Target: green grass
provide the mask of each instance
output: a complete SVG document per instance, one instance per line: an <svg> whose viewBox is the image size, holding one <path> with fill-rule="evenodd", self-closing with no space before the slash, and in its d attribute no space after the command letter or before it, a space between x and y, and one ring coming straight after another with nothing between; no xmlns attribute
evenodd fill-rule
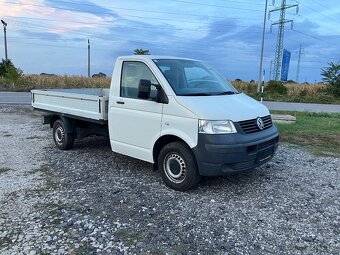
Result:
<svg viewBox="0 0 340 255"><path fill-rule="evenodd" d="M11 170L12 170L12 169L5 167L1 167L0 170L0 174L7 172Z"/></svg>
<svg viewBox="0 0 340 255"><path fill-rule="evenodd" d="M340 157L340 113L320 113L298 112L290 112L274 111L271 113L290 114L296 117L296 124L276 124L280 132L280 137L282 142L304 146L306 148L316 155Z"/></svg>
<svg viewBox="0 0 340 255"><path fill-rule="evenodd" d="M6 236L7 237L0 238L0 248L6 247L7 246L11 243L11 239L10 238Z"/></svg>
<svg viewBox="0 0 340 255"><path fill-rule="evenodd" d="M46 165L45 164L41 165L39 168L35 168L29 171L28 170L28 174L30 174L41 173L46 174L49 169L50 168Z"/></svg>
<svg viewBox="0 0 340 255"><path fill-rule="evenodd" d="M132 232L126 229L122 229L118 231L117 231L115 235L115 236L121 238L125 245L130 246L134 244L134 240L141 240L142 238L141 234L140 234L136 232Z"/></svg>
<svg viewBox="0 0 340 255"><path fill-rule="evenodd" d="M40 136L30 136L32 137L29 137L25 138L30 140L33 139L44 139L44 137Z"/></svg>

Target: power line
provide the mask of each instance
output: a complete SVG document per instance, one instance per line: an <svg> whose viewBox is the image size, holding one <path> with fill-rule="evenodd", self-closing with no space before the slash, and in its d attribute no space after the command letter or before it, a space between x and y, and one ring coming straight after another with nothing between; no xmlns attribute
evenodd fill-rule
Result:
<svg viewBox="0 0 340 255"><path fill-rule="evenodd" d="M172 2L186 3L187 4L198 5L205 6L216 7L228 9L242 10L251 11L262 12L262 10L258 9L241 8L233 7L229 7L221 5L208 4L204 3L200 3L187 1L181 0L172 0Z"/></svg>
<svg viewBox="0 0 340 255"><path fill-rule="evenodd" d="M212 23L208 22L202 22L201 20L197 21L193 21L176 19L161 18L157 17L152 17L135 15L123 14L125 15L120 15L119 18L126 17L139 18L141 19L158 20L166 21L177 22L193 24L205 24L209 25ZM5 2L8 4L20 5L21 6L23 5L41 7L46 7L46 6L34 4L24 4L26 3L21 4L9 2ZM71 8L53 7L48 7L51 8L69 11L74 11L78 12L80 10ZM89 18L82 15L78 15L78 16L86 18ZM249 26L241 25L237 25L243 27L247 27ZM235 25L225 25L228 26L232 27ZM77 22L80 23L86 24L85 22ZM89 15L94 13L88 13ZM109 24L109 22L107 22L105 23ZM250 19L248 20L252 20L254 19ZM94 24L96 23L92 23L90 24ZM77 23L75 22L74 22L72 23Z"/></svg>
<svg viewBox="0 0 340 255"><path fill-rule="evenodd" d="M30 27L40 28L47 29L55 29L54 27L45 23L43 25L41 22L38 24L27 21L14 20L12 23L20 23L26 25ZM101 36L97 32L96 34L77 31L73 31L72 33L82 35L87 37L91 35L99 39L106 40L108 39ZM192 31L208 31L210 30L202 29L185 29L171 28L171 30L187 32L187 30ZM31 19L35 20L50 21L60 21L58 20L46 19L30 18L26 17L22 17L20 18L32 20ZM136 29L148 29L142 26L129 26L129 28ZM215 32L219 32L224 33L230 31L222 30L214 30ZM249 34L257 34L259 33L254 30L252 31L246 33ZM65 26L58 26L59 29L66 29L69 27ZM169 31L169 28L157 28L160 30ZM306 36L311 36L307 34L298 31L296 30L292 30L299 33L301 33ZM318 38L313 36L313 38L315 38L320 40L322 40ZM298 42L297 41L293 39L290 40ZM7 16L7 17L12 18L14 17ZM180 39L182 38L180 37L176 37ZM22 27L22 25L19 26ZM174 37L173 35L172 38Z"/></svg>
<svg viewBox="0 0 340 255"><path fill-rule="evenodd" d="M299 13L300 14L294 14L290 12L287 13L295 15L299 18L302 18L308 22L315 25L316 24L318 26L324 28L321 30L326 31L333 30L335 32L339 33L339 31L337 31L332 27L325 26L321 24L317 23L314 22L305 16Z"/></svg>
<svg viewBox="0 0 340 255"><path fill-rule="evenodd" d="M207 55L214 57L220 57L222 53L223 54L227 54L232 60L237 60L247 62L249 62L250 57L250 55L255 62L256 60L256 56L251 54L251 52L245 52L241 49L239 50L243 53L244 57L235 57L231 56L229 52L222 52L214 54L215 53L210 53ZM65 44L61 45L57 45L53 44L43 43L44 46L46 46L63 49L75 49L80 50L82 51L86 49L86 46L84 42L83 47L66 45ZM41 42L34 42L22 41L10 40L11 43L27 45L36 45L41 46ZM111 44L108 49L102 46L98 46L93 49L95 51L101 51L106 52L114 49L114 46ZM179 52L184 54L188 54L188 48L182 47L176 47L176 52ZM304 60L304 63L318 63L322 62L322 59L317 61L309 60ZM161 46L160 47L156 47L153 49L165 50L165 48ZM193 49L193 51L201 52L201 48L195 48L197 49ZM128 42L139 43L138 41L130 41ZM120 43L120 41L115 41L111 43ZM271 58L265 57L267 61Z"/></svg>
<svg viewBox="0 0 340 255"><path fill-rule="evenodd" d="M125 8L114 6L105 6L107 7L120 10L128 10L141 12L146 13L144 12L151 13L166 14L184 16L188 17L188 16L212 18L226 18L223 16L208 15L204 15L189 13L191 14L186 13L172 12L159 11L142 9L129 8ZM70 1L65 1L55 0L54 2L64 3L68 3L73 4L77 6L81 5L84 6L91 6L93 7L98 5L87 3L81 3ZM230 2L242 3L243 2L233 1L227 1ZM240 18L236 17L232 19L241 19L243 20L245 18ZM249 19L249 18L246 20L262 20L260 19ZM225 6L228 8L235 8L233 7L229 7ZM248 1L247 4L249 3Z"/></svg>
<svg viewBox="0 0 340 255"><path fill-rule="evenodd" d="M79 34L87 36L90 34L90 35L94 35L100 39L109 41L107 38L103 37L100 38L97 34L88 33L82 32L76 31L78 32L71 32L74 33ZM209 30L204 30L199 28L197 29L186 29L170 28L177 31L185 31L189 30L196 31L211 31ZM324 40L308 34L300 32L300 33L306 36L307 36L320 40L324 41ZM99 21L101 22L97 24L106 24L110 25L110 22L104 21ZM144 19L150 18L151 17L138 16L132 16ZM74 23L87 24L89 23L83 22L72 22ZM188 43L179 43L179 44L188 46L189 47ZM69 9L65 8L56 8L65 10L70 11ZM179 21L177 20L166 19L164 20L171 21ZM216 32L221 32L221 30L213 30ZM134 26L134 28L145 28L143 27L138 27ZM46 6L40 5L40 7L44 7ZM190 23L191 22L185 21L186 23ZM294 32L299 32L299 31L294 30ZM193 4L197 4L198 3L194 3L190 2ZM164 28L165 31L168 28ZM254 32L255 34L255 31L250 32L250 33ZM192 44L195 45L199 45L199 44ZM39 6L37 5L32 5L35 6ZM242 26L245 27L249 27L247 26ZM54 21L58 21L60 20L56 20ZM205 24L209 24L211 23L207 23ZM156 29L160 29L162 28L158 28ZM228 47L231 49L234 49L232 48ZM205 46L204 44L200 44L203 45ZM124 15L121 16L124 17ZM36 27L38 26L36 25L35 25ZM237 25L238 27L240 26L238 25ZM198 4L201 5L203 4ZM53 8L55 7L50 7ZM189 13L188 16L190 15ZM213 17L215 16L210 16ZM203 22L198 22L201 23ZM232 26L234 25L229 25ZM227 32L229 31L224 31Z"/></svg>
<svg viewBox="0 0 340 255"><path fill-rule="evenodd" d="M172 28L172 30L181 31L189 30L194 31L200 30L198 31L207 31L209 30L199 29L201 28L194 29L190 29L188 28L184 29ZM78 24L89 24L90 26L90 23L76 21L70 21L73 23ZM96 24L100 25L102 24L106 24L110 25L112 23L103 21L100 23L91 23L92 24ZM151 17L140 16L130 15L129 16L147 19ZM44 7L46 6L40 5L25 4L27 5L34 6ZM182 21L178 20L164 19L162 20L169 21ZM49 19L44 19L32 18L31 19L43 20L47 20ZM247 26L237 25L239 26L237 27L249 27ZM216 32L225 32L223 31L219 30L217 31L216 29ZM182 22L190 23L190 21L184 21ZM65 8L58 8L61 9L65 10ZM233 25L225 25L228 26L235 26ZM12 4L19 4L17 3L10 3ZM27 17L21 17L24 18L29 18ZM55 21L60 21L56 19ZM10 17L12 16L8 16L6 17ZM199 22L200 24L203 22ZM151 18L151 19L155 19L153 18ZM50 19L51 21L53 20L51 19ZM63 2L65 2L64 0ZM11 2L7 2L9 3ZM88 5L90 5L89 3ZM68 10L67 8L66 10ZM126 14L125 16L127 16ZM158 19L157 17L156 19ZM68 22L70 22L69 20ZM208 24L210 24L209 22ZM226 32L228 31L224 31Z"/></svg>
<svg viewBox="0 0 340 255"><path fill-rule="evenodd" d="M313 3L318 4L318 5L327 9L333 12L335 11L333 10L327 6L320 3L316 1L313 1Z"/></svg>
<svg viewBox="0 0 340 255"><path fill-rule="evenodd" d="M5 16L5 17L10 19L14 19L18 18L23 20L28 19L28 20L47 21L54 22L52 21L61 22L65 22L73 24L79 24L90 25L94 24L100 26L104 26L111 25L113 24L108 22L94 23L83 22L71 21L67 21L60 19L52 19L38 18L34 18L23 16ZM198 28L194 29L186 28L178 28L172 27L171 30L180 31L210 31L210 29L206 29ZM140 26L132 25L134 26L129 25L129 28L138 28L145 29L145 26ZM230 32L230 30L214 30L214 32ZM169 31L169 28L161 27L157 29ZM30 21L13 21L16 22L27 23ZM249 27L244 25L237 26L239 27L243 27L247 28ZM234 25L228 25L227 23L226 27L234 27ZM257 34L256 30L253 30L252 33ZM64 27L62 28L66 28L68 27ZM35 23L30 23L33 24Z"/></svg>
<svg viewBox="0 0 340 255"><path fill-rule="evenodd" d="M338 23L339 22L338 20L334 20L335 19L328 17L330 16L325 15L318 10L316 10L303 3L300 4L306 7L306 8L311 10L317 13L318 13L318 14L323 16L329 20L333 20L331 21Z"/></svg>
<svg viewBox="0 0 340 255"><path fill-rule="evenodd" d="M58 7L45 5L33 4L22 3L12 2L6 2L5 4L19 5L39 7L45 7L67 11L71 11L80 12L78 8L64 7ZM261 10L245 8L233 7L224 6L207 4L190 2L178 0L173 0L171 1L187 3L198 5L209 6L223 8L234 10L245 11L259 11ZM110 7L114 9L129 10L147 12L153 13L168 14L184 15L189 16L200 16L196 14L173 13L169 12L153 11L143 10L131 8L113 7L114 6ZM64 1L56 1L59 2L70 3L75 5L77 6L81 5L86 6L97 6L93 4L83 3L76 3ZM100 11L92 10L87 13L88 15L93 14L91 15L98 14L102 14ZM79 15L77 16L85 17L85 16L77 14ZM217 17L215 16L207 16L210 17ZM127 16L131 16L129 15L124 15ZM107 9L111 11L113 10ZM219 18L223 18L225 17L221 17ZM252 20L254 19L250 19L248 20Z"/></svg>
<svg viewBox="0 0 340 255"><path fill-rule="evenodd" d="M308 37L313 38L317 40L322 41L329 43L331 43L315 36L302 32L295 29L293 29L293 31Z"/></svg>
<svg viewBox="0 0 340 255"><path fill-rule="evenodd" d="M187 48L185 48L190 50L193 46L197 47L198 46L203 46L205 50L206 48L206 43L204 43L190 42L189 44L186 42L180 37L176 37L172 36L172 39L177 38L183 42L176 42L176 45L182 45L187 46ZM81 32L77 31L79 32L74 32L75 34L79 34L84 36L84 38L90 37L94 37L98 39L104 40L109 42L112 43L113 41L104 36L104 37L97 34L85 33ZM38 28L42 28L45 30L50 28L48 25L47 27L45 22L43 26L41 23L39 25L35 24L32 24L32 26ZM311 36L307 34L296 30L293 31L304 35L305 36ZM256 51L255 49L251 51L248 51L250 55L256 53ZM64 39L60 38L59 40L66 41L74 41L71 39ZM228 49L237 49L239 48L235 48L228 46ZM317 39L321 40L319 38L313 36L311 37ZM17 22L26 24L25 22L17 21ZM31 39L40 39L41 41L41 38L32 38L31 36ZM271 51L266 51L266 55L267 54ZM25 38L29 38L26 34ZM134 40L128 39L126 40L130 41ZM218 46L223 48L223 45ZM330 42L324 41L328 44ZM293 38L291 41L295 41ZM138 42L141 43L141 41ZM139 27L142 28L144 27Z"/></svg>

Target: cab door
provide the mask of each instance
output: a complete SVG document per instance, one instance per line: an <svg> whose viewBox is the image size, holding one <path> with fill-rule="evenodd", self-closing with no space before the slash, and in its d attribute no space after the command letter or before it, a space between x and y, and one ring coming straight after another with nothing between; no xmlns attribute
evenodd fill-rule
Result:
<svg viewBox="0 0 340 255"><path fill-rule="evenodd" d="M141 79L150 80L152 84L159 84L155 76L147 65L140 61L123 61L121 70L120 89L118 95L114 95L109 99L114 101L110 103L109 118L109 127L111 147L113 151L151 162L153 162L153 157L152 152L154 143L160 135L162 118L163 104L156 102L157 91L155 86L151 86L150 98L146 99L138 98L138 86Z"/></svg>

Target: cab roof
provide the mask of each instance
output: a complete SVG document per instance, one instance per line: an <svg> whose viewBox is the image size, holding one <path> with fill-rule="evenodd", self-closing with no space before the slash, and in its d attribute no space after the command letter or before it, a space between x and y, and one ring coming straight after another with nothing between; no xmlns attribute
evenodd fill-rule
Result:
<svg viewBox="0 0 340 255"><path fill-rule="evenodd" d="M146 60L163 59L174 59L189 60L198 61L198 60L187 58L172 56L153 55L131 55L129 56L120 56L119 59L137 59Z"/></svg>

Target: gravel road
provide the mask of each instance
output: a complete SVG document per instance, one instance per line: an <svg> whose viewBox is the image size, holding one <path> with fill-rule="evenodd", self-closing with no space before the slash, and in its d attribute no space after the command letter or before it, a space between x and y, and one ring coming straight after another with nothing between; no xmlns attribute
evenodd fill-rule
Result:
<svg viewBox="0 0 340 255"><path fill-rule="evenodd" d="M1 106L0 114L0 254L173 254L340 254L340 158L316 157L296 147L281 144L277 154L271 162L248 173L216 178L204 178L198 188L185 193L174 191L164 185L157 172L153 172L150 164L111 152L108 139L92 137L76 142L74 149L67 151L60 151L54 147L49 128L40 124L39 113L33 113L28 106Z"/></svg>

